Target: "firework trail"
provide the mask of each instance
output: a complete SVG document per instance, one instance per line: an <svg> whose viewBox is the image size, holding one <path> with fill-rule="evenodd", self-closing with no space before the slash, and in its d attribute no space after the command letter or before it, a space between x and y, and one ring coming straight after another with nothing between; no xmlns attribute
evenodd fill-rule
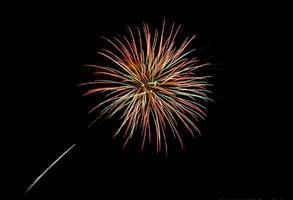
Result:
<svg viewBox="0 0 293 200"><path fill-rule="evenodd" d="M34 181L27 189L25 192L26 194L33 186L34 188L34 186L47 172L63 157L73 148L74 148L76 144L71 145L62 155L61 155L50 165L43 171L43 173L38 176Z"/></svg>
<svg viewBox="0 0 293 200"><path fill-rule="evenodd" d="M148 25L144 23L142 29L136 26L135 31L128 26L129 36L120 38L115 37L112 39L104 38L113 47L114 51L109 49L102 49L98 53L111 61L107 66L87 65L96 69L95 74L97 79L80 85L90 87L84 95L92 95L98 93L104 93L105 100L94 106L89 112L93 112L99 109L101 114L97 119L101 116L107 116L104 118L109 118L120 113L122 122L114 137L120 134L123 129L125 141L123 147L125 146L135 133L141 133L141 150L143 150L146 140L150 143L155 140L156 147L156 151L159 152L164 148L166 155L168 151L167 146L167 133L171 132L173 137L179 141L181 147L184 147L182 138L177 127L183 125L189 134L194 136L194 133L200 133L197 126L198 118L206 118L205 109L201 102L210 100L207 96L209 84L205 80L210 76L197 76L198 69L210 65L207 63L199 65L200 61L196 57L188 58L196 49L186 50L188 46L195 36L186 38L177 48L175 40L181 25L172 24L171 29L165 30L165 20L160 33L156 29L152 34ZM77 145L73 144L47 168L42 174L38 176L25 192L25 194L62 158L72 149Z"/></svg>
<svg viewBox="0 0 293 200"><path fill-rule="evenodd" d="M208 93L206 80L209 76L197 76L198 69L207 66L208 64L198 64L201 62L196 58L188 58L195 49L190 50L186 50L188 46L195 36L186 38L176 49L176 39L180 26L173 24L169 30L165 30L165 20L162 27L161 34L156 30L152 33L148 25L144 23L142 29L136 26L134 30L128 26L129 36L120 38L114 37L113 39L103 38L114 48L110 49L101 49L98 53L103 56L111 62L107 66L87 65L96 69L95 74L97 79L93 81L82 84L91 86L84 95L92 95L98 93L105 93L105 100L97 104L89 111L90 113L99 109L101 114L109 118L120 113L122 123L120 127L114 135L114 138L124 130L123 136L125 140L123 148L127 143L138 131L141 135L141 150L143 149L146 141L150 142L155 141L156 147L156 151L160 152L163 147L167 154L167 129L178 140L182 148L185 147L177 127L181 124L193 137L195 132L200 133L197 124L198 118L205 118L205 108L201 103L208 100L207 93Z"/></svg>

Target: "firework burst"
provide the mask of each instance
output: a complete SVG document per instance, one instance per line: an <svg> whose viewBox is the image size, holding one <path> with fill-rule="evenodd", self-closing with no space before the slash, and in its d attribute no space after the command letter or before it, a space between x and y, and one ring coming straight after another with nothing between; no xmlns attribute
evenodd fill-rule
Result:
<svg viewBox="0 0 293 200"><path fill-rule="evenodd" d="M203 64L195 57L190 56L196 49L187 50L188 46L195 36L188 37L176 48L176 37L181 26L173 24L170 29L166 30L164 20L161 32L156 30L152 32L147 24L143 24L142 28L136 27L132 29L128 27L129 37L124 36L120 38L115 37L111 39L103 38L113 47L110 49L101 49L98 53L110 61L107 66L87 65L95 68L96 80L81 84L91 86L84 95L92 95L98 93L104 93L105 99L93 107L89 112L100 110L100 114L109 118L119 113L122 122L114 137L122 133L125 139L123 147L127 144L134 134L140 134L141 138L141 150L143 149L146 141L155 143L157 153L163 149L167 152L167 138L168 134L177 139L183 149L184 145L178 127L182 125L189 134L194 136L194 133L200 133L197 126L198 118L205 118L205 108L202 104L203 101L209 100L206 80L209 76L197 76L198 69L209 65L207 63Z"/></svg>

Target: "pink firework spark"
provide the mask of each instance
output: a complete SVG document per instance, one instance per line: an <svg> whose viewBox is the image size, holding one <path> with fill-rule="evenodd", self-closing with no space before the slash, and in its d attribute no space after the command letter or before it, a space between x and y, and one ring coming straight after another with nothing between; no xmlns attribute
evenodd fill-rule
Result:
<svg viewBox="0 0 293 200"><path fill-rule="evenodd" d="M114 48L110 49L101 49L98 53L110 61L106 66L92 65L87 65L95 68L96 80L82 84L91 86L84 95L92 95L98 93L105 93L105 99L93 107L89 112L92 112L99 109L102 115L106 115L110 117L122 112L121 120L121 124L114 136L115 137L123 132L125 140L123 147L127 144L134 134L141 134L141 150L144 148L146 139L150 142L155 141L157 152L161 151L163 145L167 154L167 129L178 141L183 149L184 145L178 127L181 123L189 133L194 137L194 132L200 133L197 124L198 118L205 118L205 108L200 102L209 100L206 80L209 76L198 76L196 73L198 69L209 65L207 63L203 64L195 57L189 58L195 49L187 50L188 45L196 36L188 37L176 48L176 39L180 26L172 25L168 32L165 29L165 20L160 34L156 29L153 33L147 24L143 24L143 28L135 27L135 31L128 26L129 35L119 38L115 37L111 39L103 38Z"/></svg>

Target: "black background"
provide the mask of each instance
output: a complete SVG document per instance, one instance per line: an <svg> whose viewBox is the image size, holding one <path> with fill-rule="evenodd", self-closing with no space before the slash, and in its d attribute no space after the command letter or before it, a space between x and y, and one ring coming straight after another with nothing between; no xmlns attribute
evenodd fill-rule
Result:
<svg viewBox="0 0 293 200"><path fill-rule="evenodd" d="M178 195L178 199L237 198L260 197L267 195L283 198L286 186L288 149L285 143L285 131L280 122L283 120L278 113L281 105L273 99L281 92L277 86L277 71L272 70L274 63L265 63L269 56L263 50L273 34L267 30L271 23L271 18L267 17L265 11L250 5L203 4L183 2L164 3L152 2L137 2L132 4L114 3L90 5L36 5L17 14L13 37L13 61L20 62L13 69L12 99L13 107L11 113L13 124L9 129L14 138L16 168L14 172L15 182L12 195L22 199L103 199L118 198L167 197ZM118 123L115 119L98 124L90 129L86 127L92 118L86 114L92 100L81 97L81 89L75 85L88 80L90 71L81 65L95 63L99 58L95 52L104 44L99 37L126 33L125 25L140 25L145 22L156 28L160 28L164 17L168 23L183 24L181 35L196 33L199 37L191 44L197 49L204 60L209 60L214 65L207 71L215 77L211 79L214 103L208 103L208 118L200 124L203 135L188 144L188 150L181 152L178 145L172 145L170 154L166 157L152 152L151 147L141 154L132 146L125 150L121 150L121 141L110 139ZM77 147L47 173L29 193L22 195L26 188L42 171L73 143L77 143Z"/></svg>

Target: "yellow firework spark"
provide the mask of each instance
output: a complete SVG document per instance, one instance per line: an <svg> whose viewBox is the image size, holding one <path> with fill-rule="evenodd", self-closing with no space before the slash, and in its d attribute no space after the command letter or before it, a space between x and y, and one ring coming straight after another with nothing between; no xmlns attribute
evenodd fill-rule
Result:
<svg viewBox="0 0 293 200"><path fill-rule="evenodd" d="M146 140L150 142L155 141L157 152L161 151L163 146L167 154L167 135L170 134L178 140L183 149L184 145L178 127L180 123L193 137L195 132L200 133L197 124L198 118L205 118L205 108L202 104L203 101L209 100L206 80L209 76L197 76L198 69L209 65L207 63L203 64L196 58L191 56L195 49L187 50L188 46L195 36L186 38L177 48L176 37L180 28L173 23L169 30L165 30L165 22L164 20L161 32L156 30L152 32L147 24L143 24L142 30L136 26L134 30L128 27L129 35L119 38L115 37L111 39L103 38L112 45L112 50L108 49L101 49L98 53L106 58L110 61L107 66L87 65L95 68L96 80L82 84L91 86L84 95L90 95L98 93L105 93L105 99L93 107L90 111L100 110L101 114L110 117L120 113L122 122L120 127L114 135L114 137L123 132L125 138L124 147L135 134L141 134L141 149L143 149Z"/></svg>

